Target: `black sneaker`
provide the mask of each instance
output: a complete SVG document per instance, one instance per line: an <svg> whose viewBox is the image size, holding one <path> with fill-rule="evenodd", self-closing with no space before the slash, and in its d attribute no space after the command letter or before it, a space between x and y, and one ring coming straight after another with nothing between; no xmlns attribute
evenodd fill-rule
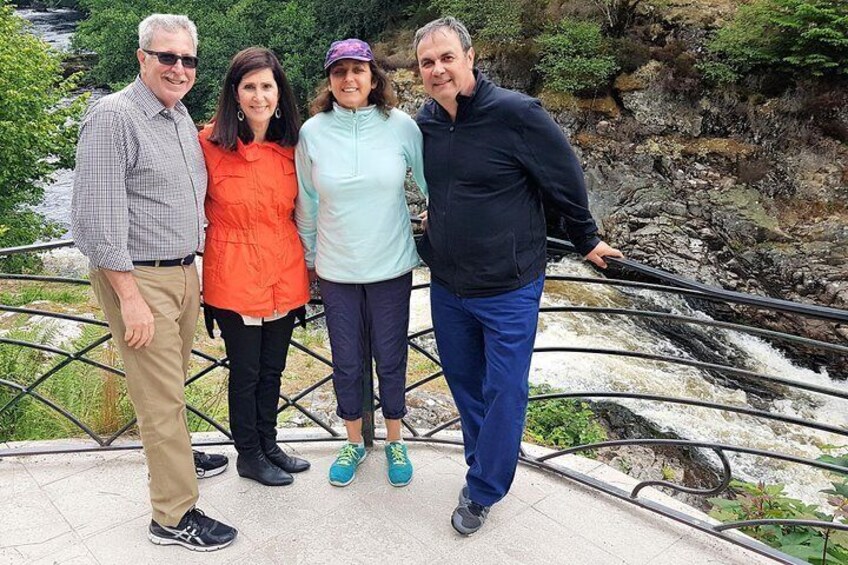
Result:
<svg viewBox="0 0 848 565"><path fill-rule="evenodd" d="M211 477L222 473L227 469L228 463L228 459L226 456L217 454L210 454L198 451L193 451L194 461L197 478L199 479Z"/></svg>
<svg viewBox="0 0 848 565"><path fill-rule="evenodd" d="M487 517L490 507L481 505L469 500L468 504L460 504L454 511L452 515L451 522L454 529L459 533L465 536L469 536L477 532L483 525Z"/></svg>
<svg viewBox="0 0 848 565"><path fill-rule="evenodd" d="M237 529L207 517L200 509L194 508L185 514L176 527L161 526L156 521L151 520L148 535L151 542L158 545L180 545L188 549L195 551L207 552L221 549L231 544L237 535Z"/></svg>

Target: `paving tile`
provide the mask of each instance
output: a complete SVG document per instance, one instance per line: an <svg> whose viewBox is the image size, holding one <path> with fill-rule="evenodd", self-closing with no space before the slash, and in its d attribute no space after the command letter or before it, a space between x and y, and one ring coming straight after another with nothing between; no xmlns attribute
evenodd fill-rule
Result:
<svg viewBox="0 0 848 565"><path fill-rule="evenodd" d="M306 527L290 528L277 536L264 547L264 557L272 563L289 564L357 564L400 563L409 564L431 562L431 549L401 529L393 519L382 512L371 509L354 500L346 503Z"/></svg>
<svg viewBox="0 0 848 565"><path fill-rule="evenodd" d="M38 455L15 458L26 466L30 473L39 485L44 486L54 482L91 469L127 454L127 451L113 451L109 452L92 452L73 454L62 454Z"/></svg>
<svg viewBox="0 0 848 565"><path fill-rule="evenodd" d="M449 555L448 561L454 563L478 563L511 565L516 564L565 564L626 565L625 561L609 553L578 535L568 535L560 524L532 508L528 508L513 518L509 527L498 528L485 538L477 538L477 535L464 539L464 546ZM488 521L483 529L490 527Z"/></svg>
<svg viewBox="0 0 848 565"><path fill-rule="evenodd" d="M679 540L650 561L649 565L677 565L683 563L697 563L701 565L717 564L726 565L766 565L776 563L776 561L731 543L701 532L696 532Z"/></svg>
<svg viewBox="0 0 848 565"><path fill-rule="evenodd" d="M161 565L175 563L187 565L214 565L232 562L245 562L241 557L256 549L256 543L241 532L232 545L222 550L205 553L191 551L178 546L159 546L150 542L147 535L150 516L144 516L121 524L111 529L103 531L84 540L85 545L97 561L102 564ZM209 516L215 517L221 514L219 510L208 505L205 510Z"/></svg>
<svg viewBox="0 0 848 565"><path fill-rule="evenodd" d="M86 470L48 484L43 489L80 537L84 539L92 535L137 517L142 516L149 516L150 512L146 465L143 455L139 452L130 452Z"/></svg>
<svg viewBox="0 0 848 565"><path fill-rule="evenodd" d="M380 512L428 547L433 556L445 556L461 546L465 540L454 531L450 524L451 513L457 505L459 492L464 484L466 466L461 458L441 458L417 469L412 483L405 488L396 488L387 484L372 493L363 502L375 512ZM504 524L508 524L515 515L527 508L527 504L511 494L496 505L489 514L486 530L480 532L479 536L485 536Z"/></svg>
<svg viewBox="0 0 848 565"><path fill-rule="evenodd" d="M55 552L36 560L29 562L33 565L99 565L97 561L82 541L73 541L75 542L65 544Z"/></svg>
<svg viewBox="0 0 848 565"><path fill-rule="evenodd" d="M327 470L334 459L338 444L331 443L303 449L298 452L312 463L312 468L303 473L296 474L294 484L282 487L268 487L251 480L240 478L234 471L227 471L228 479L202 490L199 506L204 507L208 502L224 511L223 517L240 530L255 539L266 539L281 531L288 529L292 523L315 520L342 504L356 500L360 494L374 489L380 474L375 472L377 466L372 452L360 468L360 473L354 483L345 488L332 487L327 480Z"/></svg>
<svg viewBox="0 0 848 565"><path fill-rule="evenodd" d="M633 564L643 564L662 552L683 536L683 532L678 531L671 520L665 519L650 512L605 496L587 494L585 488L564 488L562 492L547 497L533 507L564 526L568 530L588 540L605 551Z"/></svg>
<svg viewBox="0 0 848 565"><path fill-rule="evenodd" d="M108 457L85 455L0 459L0 565L26 563L110 564L115 563L249 563L257 565L300 563L422 563L427 562L625 564L767 563L762 557L554 474L520 465L511 493L493 509L482 531L467 539L455 533L448 522L466 473L461 447L408 442L416 478L404 489L388 485L382 443L371 450L354 483L345 489L330 486L326 474L341 442L292 443L283 447L310 460L314 468L297 476L293 486L273 488L237 477L232 446L203 448L232 457L229 471L200 482L201 498L199 506L211 516L233 524L241 533L231 548L203 555L180 548L155 546L146 539L149 511L145 461L140 451ZM629 490L636 481L590 459L566 456L553 462Z"/></svg>
<svg viewBox="0 0 848 565"><path fill-rule="evenodd" d="M50 552L50 544L56 539L72 533L71 525L64 519L27 471L22 464L12 460L3 460L0 469L0 491L3 495L0 499L0 548L14 548L24 557L28 559L37 558Z"/></svg>

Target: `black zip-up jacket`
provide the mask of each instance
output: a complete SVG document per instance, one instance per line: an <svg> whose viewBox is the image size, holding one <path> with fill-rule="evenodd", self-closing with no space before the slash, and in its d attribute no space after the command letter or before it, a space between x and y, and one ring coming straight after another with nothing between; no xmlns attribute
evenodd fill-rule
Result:
<svg viewBox="0 0 848 565"><path fill-rule="evenodd" d="M470 96L459 96L455 123L441 106L431 99L422 107L416 119L424 138L424 166L429 194L427 230L419 243L419 254L429 267L434 279L460 297L477 297L497 295L526 285L544 273L546 261L546 227L542 196L564 216L569 237L580 253L585 255L599 243L596 225L590 213L582 169L564 134L535 98L496 86L475 69L476 87Z"/></svg>

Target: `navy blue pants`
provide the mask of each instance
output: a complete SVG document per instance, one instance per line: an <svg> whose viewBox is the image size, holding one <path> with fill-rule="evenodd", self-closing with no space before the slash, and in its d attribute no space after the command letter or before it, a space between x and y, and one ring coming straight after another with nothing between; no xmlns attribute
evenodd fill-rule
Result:
<svg viewBox="0 0 848 565"><path fill-rule="evenodd" d="M365 347L365 328L369 330L371 352L376 364L382 413L385 419L401 419L406 413L405 392L407 361L407 335L409 323L409 310L412 276L411 272L394 279L366 284L342 284L321 279L320 283L332 353L334 387L337 399L337 415L348 422L362 417L363 399L363 366Z"/></svg>
<svg viewBox="0 0 848 565"><path fill-rule="evenodd" d="M431 310L440 360L460 415L464 442L465 458L469 468L466 477L470 498L479 504L489 506L499 501L507 494L515 475L524 425L529 393L528 377L544 280L543 276L523 287L491 297L473 298L459 298L434 281L431 285Z"/></svg>

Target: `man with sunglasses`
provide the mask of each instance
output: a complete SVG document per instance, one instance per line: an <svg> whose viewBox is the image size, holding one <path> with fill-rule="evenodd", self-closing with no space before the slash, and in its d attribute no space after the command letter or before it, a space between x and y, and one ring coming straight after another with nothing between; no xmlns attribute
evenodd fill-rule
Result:
<svg viewBox="0 0 848 565"><path fill-rule="evenodd" d="M225 457L193 453L186 420L184 386L201 300L194 257L203 240L203 209L207 177L196 128L181 100L194 85L197 65L197 34L195 25L185 16L153 14L139 24L139 76L129 86L94 103L81 124L77 154L72 211L72 229L77 246L90 260L92 286L105 315L125 368L127 389L136 413L149 472L149 488L153 514L148 536L154 544L180 545L193 550L208 551L229 546L237 535L236 529L205 516L195 505L198 498L197 478L201 471L211 475L227 466Z"/></svg>

